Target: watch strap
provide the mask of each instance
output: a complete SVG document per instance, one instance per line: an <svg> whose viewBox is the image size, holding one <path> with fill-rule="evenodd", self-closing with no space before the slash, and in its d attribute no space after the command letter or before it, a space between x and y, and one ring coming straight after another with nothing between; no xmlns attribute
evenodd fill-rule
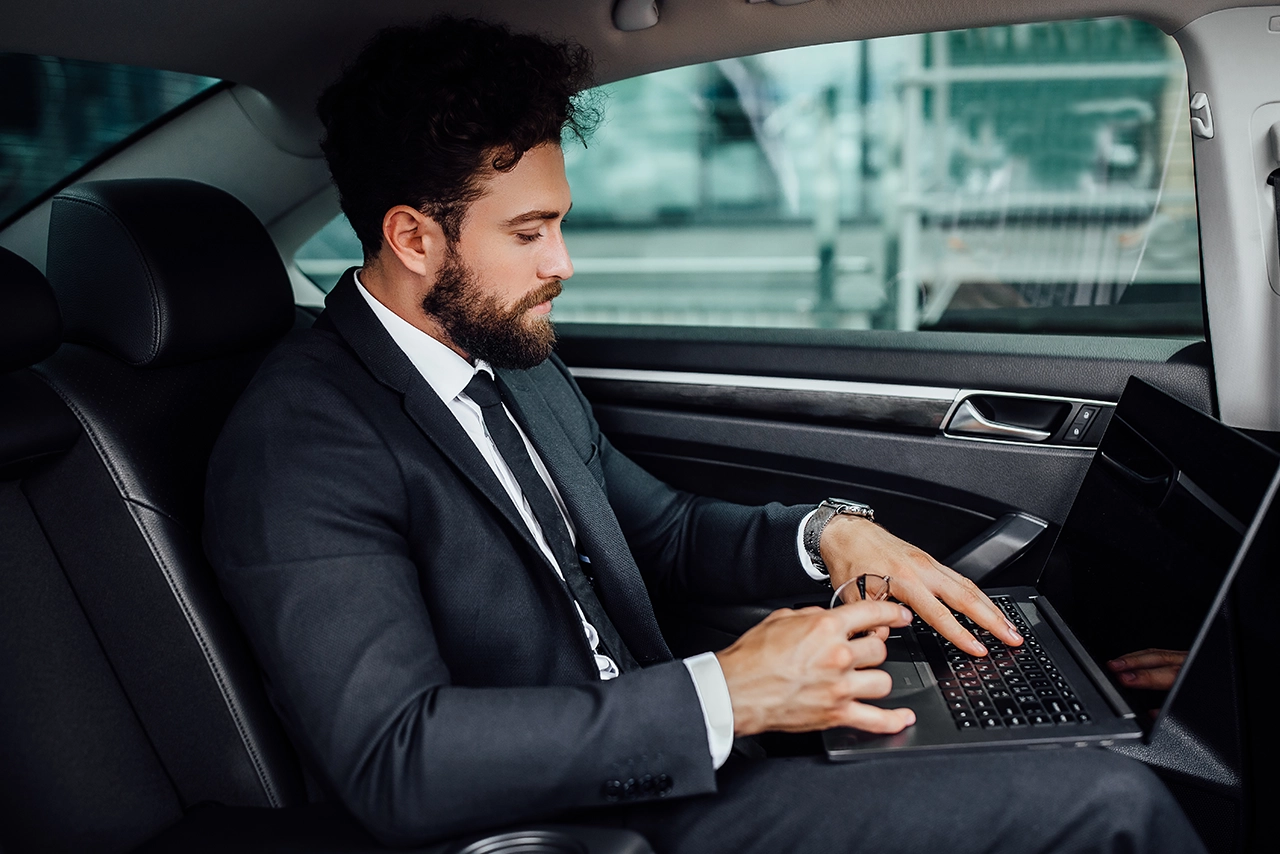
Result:
<svg viewBox="0 0 1280 854"><path fill-rule="evenodd" d="M828 498L819 504L806 523L803 534L803 545L814 566L819 572L829 575L829 570L821 556L820 545L822 535L826 527L836 515L848 515L862 517L874 522L874 512L870 506L844 499Z"/></svg>

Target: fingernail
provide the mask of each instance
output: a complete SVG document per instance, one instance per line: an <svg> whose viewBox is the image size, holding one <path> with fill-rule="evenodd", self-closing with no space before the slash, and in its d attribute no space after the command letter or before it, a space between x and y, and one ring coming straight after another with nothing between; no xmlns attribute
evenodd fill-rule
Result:
<svg viewBox="0 0 1280 854"><path fill-rule="evenodd" d="M1130 671L1126 671L1119 674L1119 678L1126 683L1133 683L1137 678L1137 674Z"/></svg>
<svg viewBox="0 0 1280 854"><path fill-rule="evenodd" d="M914 619L914 615L909 609L904 606L900 606L901 613L904 620L910 621Z"/></svg>
<svg viewBox="0 0 1280 854"><path fill-rule="evenodd" d="M1126 666L1126 661L1122 657L1108 662L1108 666L1115 670L1123 670Z"/></svg>
<svg viewBox="0 0 1280 854"><path fill-rule="evenodd" d="M904 718L906 719L908 726L916 724L916 717L915 712L909 709L905 710Z"/></svg>
<svg viewBox="0 0 1280 854"><path fill-rule="evenodd" d="M1012 636L1016 639L1021 639L1021 636L1012 622L1007 619L1005 621L1008 629Z"/></svg>
<svg viewBox="0 0 1280 854"><path fill-rule="evenodd" d="M987 648L982 644L976 641L975 646L978 651L977 655L986 655L988 652Z"/></svg>

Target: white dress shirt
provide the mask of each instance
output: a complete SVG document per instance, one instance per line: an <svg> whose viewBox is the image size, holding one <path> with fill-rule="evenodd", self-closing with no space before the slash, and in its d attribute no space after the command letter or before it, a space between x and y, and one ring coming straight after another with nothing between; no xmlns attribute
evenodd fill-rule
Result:
<svg viewBox="0 0 1280 854"><path fill-rule="evenodd" d="M357 289L391 337L444 403L479 451L511 499L552 569L563 578L560 568L536 518L515 477L488 434L480 407L466 395L464 390L476 372L482 370L492 375L492 368L481 359L474 366L445 345L408 322L386 307L364 288L356 275ZM702 709L713 766L718 769L726 761L733 745L733 714L728 688L715 653L704 653L683 660L692 680ZM532 443L504 405L504 410L520 436L538 473L554 498L576 550L576 532L557 487ZM598 652L599 635L578 606L578 612L602 680L615 678L620 674L615 662ZM803 569L816 580L826 580L826 575L817 571L803 548L803 521L797 534L797 547Z"/></svg>

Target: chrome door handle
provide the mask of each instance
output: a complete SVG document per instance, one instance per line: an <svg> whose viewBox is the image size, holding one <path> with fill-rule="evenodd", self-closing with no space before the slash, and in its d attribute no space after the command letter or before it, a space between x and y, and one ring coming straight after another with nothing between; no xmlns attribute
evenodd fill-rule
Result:
<svg viewBox="0 0 1280 854"><path fill-rule="evenodd" d="M1053 434L1048 431L995 422L988 419L981 414L970 400L964 400L957 409L948 424L947 431L957 434L1010 439L1033 442L1039 442L1047 440Z"/></svg>

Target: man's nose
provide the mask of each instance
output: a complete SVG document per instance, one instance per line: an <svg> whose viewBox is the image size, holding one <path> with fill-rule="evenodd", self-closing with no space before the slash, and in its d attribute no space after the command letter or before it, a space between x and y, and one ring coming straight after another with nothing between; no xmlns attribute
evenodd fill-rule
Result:
<svg viewBox="0 0 1280 854"><path fill-rule="evenodd" d="M544 279L557 278L563 280L570 278L575 271L562 233L556 228L551 239L546 243L547 251L539 270L539 276Z"/></svg>

